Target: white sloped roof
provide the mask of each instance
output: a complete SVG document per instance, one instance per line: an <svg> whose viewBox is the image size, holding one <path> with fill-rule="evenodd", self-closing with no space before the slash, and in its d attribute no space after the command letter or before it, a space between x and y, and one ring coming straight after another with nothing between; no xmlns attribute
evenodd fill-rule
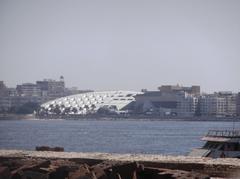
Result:
<svg viewBox="0 0 240 179"><path fill-rule="evenodd" d="M55 108L57 106L61 108L75 108L79 111L76 113L80 114L84 113L89 110L97 110L101 107L106 106L114 106L119 110L120 110L136 99L133 97L138 94L142 94L141 92L125 91L104 91L102 92L90 92L73 95L60 98L47 102L41 105L41 107L46 109L51 110L51 108Z"/></svg>

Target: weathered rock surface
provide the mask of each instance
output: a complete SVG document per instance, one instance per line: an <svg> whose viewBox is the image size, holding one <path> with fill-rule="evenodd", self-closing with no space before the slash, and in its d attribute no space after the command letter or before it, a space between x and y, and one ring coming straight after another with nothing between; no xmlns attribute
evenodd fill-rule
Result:
<svg viewBox="0 0 240 179"><path fill-rule="evenodd" d="M0 179L10 179L11 175L9 168L7 167L0 166Z"/></svg>
<svg viewBox="0 0 240 179"><path fill-rule="evenodd" d="M37 151L50 151L59 152L63 152L64 150L64 148L60 147L56 147L42 146L38 146L34 149Z"/></svg>
<svg viewBox="0 0 240 179"><path fill-rule="evenodd" d="M45 153L39 152L38 153L29 151L27 156L26 152L13 154L11 152L3 154L0 149L0 179L163 179L188 179L192 178L201 179L207 179L211 177L234 178L239 178L240 168L240 159L229 160L231 159L222 160L222 164L213 162L219 160L212 160L207 158L203 158L197 162L188 158L185 160L180 160L180 157L176 157L175 162L173 157L168 157L172 160L150 160L151 158L147 160L135 160L138 156L129 157L128 160L124 157L128 155L113 154L115 155L97 153L95 160L92 153L88 159L86 154L82 157L68 157L64 158L63 156L73 155L66 152L43 152ZM231 164L230 161L237 162Z"/></svg>
<svg viewBox="0 0 240 179"><path fill-rule="evenodd" d="M174 170L158 168L144 167L143 165L136 162L117 162L105 161L101 163L91 166L85 163L80 164L72 162L68 160L62 160L57 159L47 160L40 159L38 160L29 158L27 159L14 159L2 158L1 163L2 167L0 167L0 179L67 179L65 178L72 179L162 179L160 178L173 179L178 178L182 179L187 178L185 179L191 178L206 179L210 176L203 175L195 172L191 172L179 170ZM10 170L8 166L14 163L15 165L14 170Z"/></svg>

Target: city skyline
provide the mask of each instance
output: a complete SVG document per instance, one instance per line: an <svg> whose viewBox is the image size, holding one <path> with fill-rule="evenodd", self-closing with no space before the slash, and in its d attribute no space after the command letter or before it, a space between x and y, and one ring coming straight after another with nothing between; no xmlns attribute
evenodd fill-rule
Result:
<svg viewBox="0 0 240 179"><path fill-rule="evenodd" d="M211 93L215 91L227 91L240 92L239 70L240 62L240 20L239 1L191 1L187 0L181 1L121 1L116 2L108 1L95 2L91 1L84 2L80 1L9 1L1 0L0 5L0 39L0 77L9 88L27 82L33 83L38 80L46 78L58 79L63 74L68 87L76 86L80 89L107 90L135 90L139 91L144 88L157 91L157 87L163 84L179 84L184 86L195 85L200 85L203 92Z"/></svg>
<svg viewBox="0 0 240 179"><path fill-rule="evenodd" d="M110 89L108 89L100 90L84 88L80 88L75 85L71 86L66 85L66 82L63 76L59 76L61 77L57 79L48 78L40 79L41 80L36 80L33 82L26 82L18 83L14 86L8 86L6 82L7 81L0 80L7 88L17 88L18 86L25 85L29 85L27 84L34 85L38 85L39 82L65 82L63 83L66 89L78 90L82 91L81 92L85 90L88 91L97 91L95 92L104 91L114 91ZM172 84L166 83L168 84L160 84L153 89L150 89L146 87L138 90L124 89L116 89L116 91L136 91L140 92L149 91L161 91L161 87L164 86L168 88L173 87L173 88L178 87L176 88L180 87L187 88L187 86L192 87L197 86L195 87L199 87L199 90L201 94L211 94L221 92L231 92L237 94L235 93L240 93L240 91L234 91L230 89L226 90L215 90L211 92L207 92L202 90L202 86L194 84L187 85L179 84Z"/></svg>

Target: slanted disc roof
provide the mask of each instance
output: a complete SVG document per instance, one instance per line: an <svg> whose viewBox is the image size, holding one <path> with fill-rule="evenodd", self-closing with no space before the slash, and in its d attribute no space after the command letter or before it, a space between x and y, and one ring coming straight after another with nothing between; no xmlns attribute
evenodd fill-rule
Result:
<svg viewBox="0 0 240 179"><path fill-rule="evenodd" d="M113 106L118 110L120 110L135 100L134 96L138 94L142 94L141 92L125 91L105 91L101 92L90 92L73 95L60 98L47 102L41 105L42 108L47 110L50 111L56 107L60 109L61 111L66 109L67 108L71 108L71 109L75 108L74 110L76 114L84 114L90 111L97 111L99 108L104 107L109 107Z"/></svg>

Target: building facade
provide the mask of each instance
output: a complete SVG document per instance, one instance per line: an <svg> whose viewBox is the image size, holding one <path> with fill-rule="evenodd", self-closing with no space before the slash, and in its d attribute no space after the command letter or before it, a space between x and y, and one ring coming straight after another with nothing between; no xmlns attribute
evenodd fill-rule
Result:
<svg viewBox="0 0 240 179"><path fill-rule="evenodd" d="M7 88L2 80L1 82L0 80L0 112L11 111L14 109L18 108L23 105L28 103L41 104L47 101L68 95L65 92L65 84L62 76L59 81L53 80L49 80L37 81L35 84L31 83L24 83L20 85L19 86L18 84L16 88Z"/></svg>
<svg viewBox="0 0 240 179"><path fill-rule="evenodd" d="M41 94L42 96L47 98L48 100L52 100L57 98L65 96L65 82L62 80L57 81L55 80L47 79L49 80L37 81L36 84L39 88L40 89L42 94Z"/></svg>
<svg viewBox="0 0 240 179"><path fill-rule="evenodd" d="M185 92L180 96L179 95L178 101L177 112L178 116L187 117L192 117L196 115L196 113L198 102L198 97L195 96L191 94L189 94Z"/></svg>
<svg viewBox="0 0 240 179"><path fill-rule="evenodd" d="M38 85L30 83L25 83L21 85L17 85L17 88L16 88L18 96L28 96L41 97L41 90Z"/></svg>
<svg viewBox="0 0 240 179"><path fill-rule="evenodd" d="M201 111L201 115L206 116L225 117L227 117L236 116L237 112L237 95L232 93L233 92L217 92L219 93L209 94L203 95L199 98Z"/></svg>
<svg viewBox="0 0 240 179"><path fill-rule="evenodd" d="M168 116L190 117L194 116L196 111L198 102L198 98L194 95L180 90L174 91L167 91L164 90L160 91L155 91L145 92L144 94L138 95L135 96L136 101L135 108L136 112L150 115L163 116L161 117Z"/></svg>
<svg viewBox="0 0 240 179"><path fill-rule="evenodd" d="M3 81L0 81L0 96L7 96L8 92L7 93L7 88Z"/></svg>
<svg viewBox="0 0 240 179"><path fill-rule="evenodd" d="M240 91L236 96L236 115L239 116L240 116Z"/></svg>
<svg viewBox="0 0 240 179"><path fill-rule="evenodd" d="M178 85L163 85L157 88L162 92L185 92L192 95L196 96L200 96L200 86L196 86L186 87Z"/></svg>

